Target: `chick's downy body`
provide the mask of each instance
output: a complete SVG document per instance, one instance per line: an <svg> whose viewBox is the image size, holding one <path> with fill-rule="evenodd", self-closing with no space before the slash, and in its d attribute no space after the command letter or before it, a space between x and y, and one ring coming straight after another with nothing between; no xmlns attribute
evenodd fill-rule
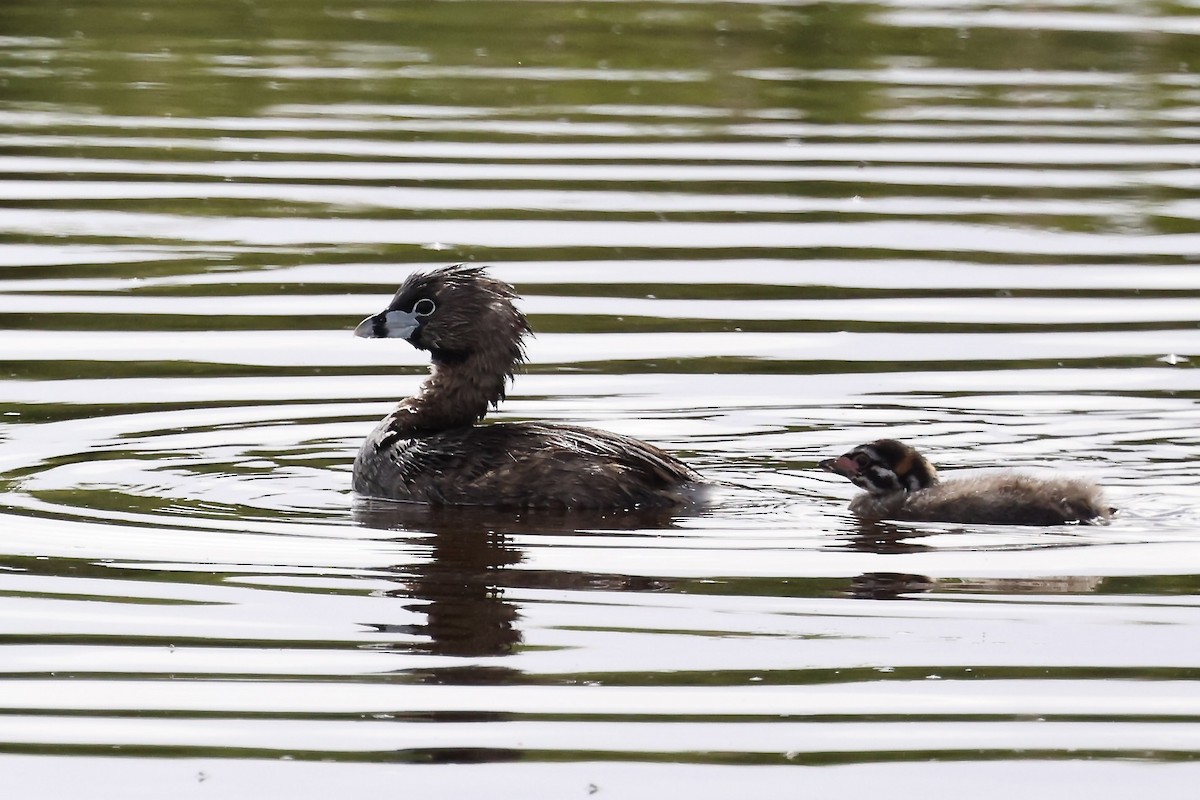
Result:
<svg viewBox="0 0 1200 800"><path fill-rule="evenodd" d="M897 440L884 439L859 446L837 458L821 461L822 469L846 477L865 491L851 500L850 511L863 518L970 523L1032 525L1049 525L1106 521L1112 512L1099 487L1087 481L1073 478L1041 478L1010 472L941 481L935 468L914 448Z"/></svg>

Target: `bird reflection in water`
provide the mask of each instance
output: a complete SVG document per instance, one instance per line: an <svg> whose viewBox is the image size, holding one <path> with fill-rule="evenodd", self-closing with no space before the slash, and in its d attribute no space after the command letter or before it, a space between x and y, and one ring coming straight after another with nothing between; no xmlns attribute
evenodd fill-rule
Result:
<svg viewBox="0 0 1200 800"><path fill-rule="evenodd" d="M1105 579L1091 576L1055 576L1031 578L1000 578L978 577L934 578L924 575L894 572L869 572L853 577L847 590L849 596L862 599L895 600L928 593L943 594L1059 595L1064 594L1087 594L1099 591ZM856 519L853 528L840 548L861 552L892 554L931 552L936 548L912 540L944 533L944 529L917 529L904 524L878 520Z"/></svg>
<svg viewBox="0 0 1200 800"><path fill-rule="evenodd" d="M428 552L428 559L391 568L401 586L387 594L410 601L404 608L425 614L424 625L372 624L379 632L393 631L407 637L420 636L420 645L407 640L397 649L447 656L474 657L510 655L521 643L518 608L504 597L507 589L658 591L668 588L665 582L655 578L583 572L521 568L526 556L513 541L513 535L592 533L610 531L659 530L675 526L671 509L646 509L615 512L535 510L519 511L482 507L440 507L357 498L353 514L358 525L396 533L396 537ZM493 682L502 668L472 666L453 671L459 678L447 681L448 670L437 670L438 682L468 682L468 676L478 674L483 682Z"/></svg>
<svg viewBox="0 0 1200 800"><path fill-rule="evenodd" d="M883 520L855 518L841 548L854 551L883 554L903 554L930 551L931 547L912 540L931 535L931 533L900 524L896 524ZM933 590L936 585L936 580L923 575L889 572L870 572L853 577L847 590L849 596L861 599L890 600L903 599L906 595L921 594Z"/></svg>
<svg viewBox="0 0 1200 800"><path fill-rule="evenodd" d="M885 554L917 553L932 550L930 546L923 544L916 540L933 535L936 531L929 531L883 520L855 518L851 522L848 532L840 538L841 542L835 547L852 551Z"/></svg>
<svg viewBox="0 0 1200 800"><path fill-rule="evenodd" d="M403 610L424 615L424 624L397 624L386 621L365 623L380 633L397 635L395 641L381 645L395 652L463 658L462 666L434 665L425 669L405 669L396 679L408 682L449 685L506 685L526 683L528 679L521 671L498 662L480 663L471 659L502 657L516 653L522 642L519 607L504 595L506 590L531 589L630 591L659 591L669 588L665 581L642 577L557 570L540 570L523 567L525 553L513 540L515 535L553 534L557 536L614 531L656 530L673 527L673 516L668 509L640 510L611 513L534 510L521 512L484 507L440 507L357 498L353 510L355 521L362 526L394 533L396 539L410 543L413 549L429 555L415 563L391 567L398 587L385 593L404 603ZM510 748L411 748L395 754L397 760L436 763L489 763L518 760L523 754ZM426 721L504 721L517 717L513 713L489 711L433 711L404 717Z"/></svg>

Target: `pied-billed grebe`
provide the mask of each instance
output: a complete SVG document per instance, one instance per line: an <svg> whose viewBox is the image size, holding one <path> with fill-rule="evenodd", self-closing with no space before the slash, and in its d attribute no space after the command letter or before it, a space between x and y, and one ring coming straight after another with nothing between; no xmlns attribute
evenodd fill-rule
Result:
<svg viewBox="0 0 1200 800"><path fill-rule="evenodd" d="M525 315L513 305L517 295L511 285L489 277L481 267L458 265L410 275L386 309L357 325L355 335L368 338L400 338L431 354L431 373L415 396L406 399L380 422L363 444L353 467L353 490L365 496L438 505L480 505L526 508L621 509L676 506L694 501L702 480L696 472L661 450L631 437L575 426L529 422L476 424L505 397L506 384L524 360L523 337L532 332Z"/></svg>
<svg viewBox="0 0 1200 800"><path fill-rule="evenodd" d="M1047 525L1095 522L1108 519L1113 511L1104 500L1101 489L1092 483L1077 479L1044 479L1008 472L940 482L935 468L914 448L897 440L884 439L860 445L842 456L820 462L820 468L845 477L868 492L852 499L850 510L861 518L1027 525Z"/></svg>

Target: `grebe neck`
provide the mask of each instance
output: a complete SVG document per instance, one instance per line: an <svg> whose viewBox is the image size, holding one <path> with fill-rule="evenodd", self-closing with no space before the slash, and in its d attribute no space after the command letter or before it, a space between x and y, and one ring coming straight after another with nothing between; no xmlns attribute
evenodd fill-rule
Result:
<svg viewBox="0 0 1200 800"><path fill-rule="evenodd" d="M475 425L485 417L490 407L496 407L506 394L507 384L516 368L523 362L523 351L518 341L512 347L504 347L503 343L469 353L438 351L432 353L431 373L414 396L407 398L388 416L388 429L394 436L408 438L431 435L442 431Z"/></svg>

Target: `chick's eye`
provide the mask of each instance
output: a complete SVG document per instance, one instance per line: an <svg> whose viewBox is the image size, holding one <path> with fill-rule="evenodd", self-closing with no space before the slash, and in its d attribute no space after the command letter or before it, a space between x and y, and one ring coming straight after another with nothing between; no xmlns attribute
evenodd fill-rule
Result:
<svg viewBox="0 0 1200 800"><path fill-rule="evenodd" d="M433 300L426 298L422 298L415 303L412 309L412 313L416 316L425 317L433 314L436 309L436 305Z"/></svg>
<svg viewBox="0 0 1200 800"><path fill-rule="evenodd" d="M870 458L864 453L855 453L854 456L854 460L857 465L863 466L870 462Z"/></svg>

